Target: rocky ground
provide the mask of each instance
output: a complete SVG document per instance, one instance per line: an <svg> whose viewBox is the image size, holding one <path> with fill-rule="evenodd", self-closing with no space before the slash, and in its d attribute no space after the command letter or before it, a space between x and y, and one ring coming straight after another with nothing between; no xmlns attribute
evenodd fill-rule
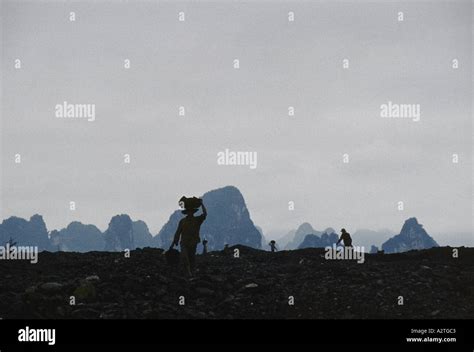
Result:
<svg viewBox="0 0 474 352"><path fill-rule="evenodd" d="M452 258L452 248L442 248L387 255L366 255L365 264L358 264L354 261L326 260L322 249L308 249L271 253L240 247L240 258L234 258L232 249L228 252L215 252L197 258L199 271L193 279L185 279L180 270L167 266L162 250L148 249L132 251L129 259L122 253L98 252L84 253L41 253L37 264L21 261L0 260L0 315L1 319L18 318L219 318L388 318L474 318L474 248L459 248L459 258ZM289 304L290 296L294 296L294 305ZM403 296L403 305L399 305L399 296ZM71 295L75 297L75 304L71 305Z"/></svg>

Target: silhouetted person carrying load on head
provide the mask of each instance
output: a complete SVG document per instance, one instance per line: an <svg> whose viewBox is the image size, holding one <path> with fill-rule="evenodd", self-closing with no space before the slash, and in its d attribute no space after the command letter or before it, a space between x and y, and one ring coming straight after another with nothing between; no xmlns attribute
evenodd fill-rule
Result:
<svg viewBox="0 0 474 352"><path fill-rule="evenodd" d="M269 244L271 248L271 252L276 252L277 250L276 243L273 239Z"/></svg>
<svg viewBox="0 0 474 352"><path fill-rule="evenodd" d="M205 238L202 243L203 245L203 250L202 254L204 255L207 254L208 250L207 252L207 244L208 242Z"/></svg>
<svg viewBox="0 0 474 352"><path fill-rule="evenodd" d="M200 242L199 231L202 224L206 218L207 212L202 200L194 197L190 198L182 197L180 200L180 204L184 205L185 209L181 212L187 216L180 220L178 227L174 236L172 247L181 244L181 257L187 274L191 276L195 266L196 245ZM195 217L192 215L197 212L200 206L202 209L202 214Z"/></svg>
<svg viewBox="0 0 474 352"><path fill-rule="evenodd" d="M352 247L352 239L349 233L343 228L341 230L341 234L340 238L337 243L336 245L339 245L340 242L343 241L345 247Z"/></svg>

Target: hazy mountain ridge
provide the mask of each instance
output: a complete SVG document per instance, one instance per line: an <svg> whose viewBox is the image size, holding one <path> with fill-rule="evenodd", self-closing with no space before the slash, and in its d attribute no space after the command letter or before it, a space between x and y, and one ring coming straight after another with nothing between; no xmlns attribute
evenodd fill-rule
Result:
<svg viewBox="0 0 474 352"><path fill-rule="evenodd" d="M298 249L311 248L324 248L328 246L332 246L332 245L337 243L339 236L333 231L329 233L325 232L320 236L315 235L311 234L307 235L306 236L303 241L298 247Z"/></svg>
<svg viewBox="0 0 474 352"><path fill-rule="evenodd" d="M41 215L36 214L31 216L29 220L17 217L11 217L4 220L0 226L0 240L2 245L10 240L10 238L19 246L37 246L40 251L45 250L52 251L53 247L51 243L46 225Z"/></svg>
<svg viewBox="0 0 474 352"><path fill-rule="evenodd" d="M404 252L410 250L426 249L439 246L435 240L426 232L422 225L418 223L417 219L413 217L406 220L399 234L391 238L382 244L382 250L388 253L393 253Z"/></svg>
<svg viewBox="0 0 474 352"><path fill-rule="evenodd" d="M50 234L50 239L54 249L62 251L89 252L88 251L100 250L99 248L105 249L105 241L103 233L94 225L88 224L83 224L80 222L75 221L70 223L67 227L60 230L53 230Z"/></svg>
<svg viewBox="0 0 474 352"><path fill-rule="evenodd" d="M102 232L94 225L74 221L61 230L52 230L49 234L42 216L35 213L29 220L11 216L0 224L0 246L11 239L19 245L39 246L39 250L84 252L91 251L121 251L125 249L152 247L169 248L179 221L184 217L178 209L170 215L169 219L156 236L152 235L146 223L140 220L133 221L128 214L117 215L112 218L106 231ZM226 245L242 244L250 247L268 249L268 242L274 239L269 235L265 235L260 227L256 226L252 221L243 196L236 187L229 186L210 191L203 195L204 203L208 210L208 216L201 228L201 239L208 239L208 250L220 250ZM388 253L435 247L439 244L425 231L415 218L407 219L399 234L395 236L390 230L377 230L361 229L352 233L353 245L364 246L367 253L374 246L384 249ZM330 246L338 235L331 227L321 231L315 230L310 223L304 222L295 230L290 231L282 237L276 240L277 248L288 250L300 248ZM333 235L326 238L325 233Z"/></svg>
<svg viewBox="0 0 474 352"><path fill-rule="evenodd" d="M304 240L306 236L311 234L312 235L319 236L323 235L321 231L317 231L313 228L311 224L307 222L304 222L296 229L292 239L285 245L284 249L287 250L292 250L298 248L299 246Z"/></svg>
<svg viewBox="0 0 474 352"><path fill-rule="evenodd" d="M242 244L254 248L262 248L262 235L251 219L243 197L239 190L233 186L229 186L210 191L204 194L202 198L208 213L207 217L201 228L200 234L202 239L207 239L209 250L217 250L222 249L226 245ZM163 227L154 239L154 244L159 247L164 248L169 247L171 243L179 222L184 217L178 209L170 217L168 221Z"/></svg>

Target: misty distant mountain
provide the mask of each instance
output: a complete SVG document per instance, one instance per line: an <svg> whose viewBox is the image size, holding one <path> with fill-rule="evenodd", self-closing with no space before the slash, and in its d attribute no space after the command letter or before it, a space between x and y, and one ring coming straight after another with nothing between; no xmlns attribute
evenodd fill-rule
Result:
<svg viewBox="0 0 474 352"><path fill-rule="evenodd" d="M268 244L270 240L267 240L263 233L263 229L259 226L255 226L256 228L259 232L261 236L261 248L264 250L268 250Z"/></svg>
<svg viewBox="0 0 474 352"><path fill-rule="evenodd" d="M290 250L297 249L300 244L302 243L306 236L310 234L318 236L322 236L322 232L314 230L311 224L310 224L306 222L302 224L301 224L295 232L294 236L293 236L292 240L287 243L284 248L286 250Z"/></svg>
<svg viewBox="0 0 474 352"><path fill-rule="evenodd" d="M251 219L243 197L239 190L236 187L230 186L210 191L204 194L202 198L208 212L207 218L201 226L201 239L208 239L208 250L219 250L223 248L225 244L233 245L240 244L259 249L262 247L262 236L254 224ZM169 247L172 241L179 222L184 217L178 209L170 217L168 221L153 240L154 245L164 248ZM196 213L195 216L199 215L201 213Z"/></svg>
<svg viewBox="0 0 474 352"><path fill-rule="evenodd" d="M145 222L141 221L132 221L128 215L117 215L111 219L108 230L103 234L95 225L86 225L76 221L71 223L65 228L59 231L55 230L51 231L50 235L50 239L53 249L62 251L73 252L104 251L104 249L108 251L121 251L127 248L131 249L149 247L152 245L152 236Z"/></svg>
<svg viewBox="0 0 474 352"><path fill-rule="evenodd" d="M301 224L298 228L294 233L293 237L284 247L285 250L293 250L298 248L304 241L307 235L312 235L316 236L320 238L324 233L330 234L336 231L332 228L328 228L322 231L315 230L310 223L304 222L306 223ZM288 236L292 233L290 231L287 236Z"/></svg>
<svg viewBox="0 0 474 352"><path fill-rule="evenodd" d="M18 217L11 217L3 221L0 227L0 245L4 245L11 237L15 243L16 242L18 246L38 246L38 250L41 251L45 250L50 251L52 250L52 246L50 242L46 225L41 215L36 214L31 217L29 221Z"/></svg>
<svg viewBox="0 0 474 352"><path fill-rule="evenodd" d="M440 246L444 246L459 247L463 246L470 247L474 247L474 235L473 231L467 232L462 232L450 231L448 236L444 233L432 233L432 236L438 238L443 238L443 240L439 240L437 241Z"/></svg>
<svg viewBox="0 0 474 352"><path fill-rule="evenodd" d="M372 244L369 252L370 254L374 254L378 253L378 246L373 245ZM367 253L367 250L366 251Z"/></svg>
<svg viewBox="0 0 474 352"><path fill-rule="evenodd" d="M365 251L368 252L373 245L379 248L381 247L382 243L388 239L396 234L396 233L387 229L376 230L378 231L367 229L359 229L351 234L354 246L361 246L365 247Z"/></svg>
<svg viewBox="0 0 474 352"><path fill-rule="evenodd" d="M337 243L339 236L335 233L333 229L328 229L320 236L312 234L306 235L302 243L298 247L298 249L309 248L323 248L327 246L331 246Z"/></svg>
<svg viewBox="0 0 474 352"><path fill-rule="evenodd" d="M126 249L134 249L133 223L129 215L123 214L121 215L117 215L112 218L105 233L105 251L122 251Z"/></svg>
<svg viewBox="0 0 474 352"><path fill-rule="evenodd" d="M144 221L133 221L127 214L117 215L111 219L108 229L103 234L95 225L88 225L75 221L59 231L53 230L49 235L44 221L41 215L33 215L29 221L18 217L11 217L0 223L0 245L4 245L10 238L19 245L39 246L39 250L84 252L91 251L119 251L147 247L159 247L166 248L170 245L179 221L183 216L180 211L175 211L158 235L153 237ZM261 229L253 224L242 195L237 188L230 186L208 192L204 196L204 202L208 210L208 217L201 227L201 239L208 239L208 250L220 250L226 245L242 244L255 248L269 250L268 242L274 237L265 238ZM416 249L425 249L438 246L437 242L425 231L415 217L406 220L400 233L381 244L383 240L392 235L391 230L381 230L377 231L361 229L351 234L354 246L364 246L366 252L374 252L381 247L386 253L401 252ZM336 241L338 236L332 228L317 232L309 223L303 223L296 231L292 231L283 237L294 237L285 247L283 238L276 239L278 249L291 249L329 246ZM471 233L463 233L455 238L462 246ZM301 238L301 242L293 246Z"/></svg>
<svg viewBox="0 0 474 352"><path fill-rule="evenodd" d="M291 230L282 236L279 236L278 241L277 241L281 248L286 249L286 246L292 241L295 236L296 230ZM278 234L277 232L276 234Z"/></svg>
<svg viewBox="0 0 474 352"><path fill-rule="evenodd" d="M417 219L414 217L406 220L399 234L391 238L382 244L382 249L387 253L397 253L412 250L426 249L438 246L437 242L423 229L422 225L418 223Z"/></svg>
<svg viewBox="0 0 474 352"><path fill-rule="evenodd" d="M50 236L51 241L54 250L79 252L98 251L104 250L105 244L104 234L94 225L87 225L76 221L71 223L65 228L64 228L59 231L55 230L51 231Z"/></svg>
<svg viewBox="0 0 474 352"><path fill-rule="evenodd" d="M151 234L147 225L144 221L139 220L137 221L133 221L132 224L133 235L135 248L139 248L152 247L153 245L153 237Z"/></svg>

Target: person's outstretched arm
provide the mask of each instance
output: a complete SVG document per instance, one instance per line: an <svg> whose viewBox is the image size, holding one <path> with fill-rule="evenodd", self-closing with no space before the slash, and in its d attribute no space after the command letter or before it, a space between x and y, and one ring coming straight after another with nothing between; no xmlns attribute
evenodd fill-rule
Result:
<svg viewBox="0 0 474 352"><path fill-rule="evenodd" d="M203 203L201 203L202 213L202 214L197 217L198 220L201 225L205 220L207 216L207 211Z"/></svg>

